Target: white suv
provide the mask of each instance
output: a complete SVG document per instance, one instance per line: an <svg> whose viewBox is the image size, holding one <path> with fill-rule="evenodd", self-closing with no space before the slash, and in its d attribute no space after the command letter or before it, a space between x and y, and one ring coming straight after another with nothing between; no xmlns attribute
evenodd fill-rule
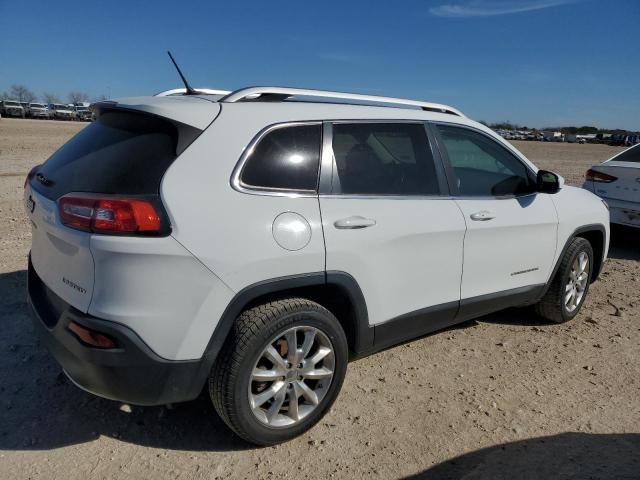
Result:
<svg viewBox="0 0 640 480"><path fill-rule="evenodd" d="M106 101L93 105L98 118L27 176L24 199L33 228L27 287L37 330L72 382L92 393L132 404L155 405L195 399L206 384L216 409L230 428L247 441L265 445L285 441L309 429L329 410L342 385L348 360L509 306L534 305L542 316L556 323L576 316L608 253L609 213L601 200L586 190L565 186L557 175L536 169L520 152L489 129L447 106L407 100L297 89L253 87L226 94L171 95Z"/></svg>

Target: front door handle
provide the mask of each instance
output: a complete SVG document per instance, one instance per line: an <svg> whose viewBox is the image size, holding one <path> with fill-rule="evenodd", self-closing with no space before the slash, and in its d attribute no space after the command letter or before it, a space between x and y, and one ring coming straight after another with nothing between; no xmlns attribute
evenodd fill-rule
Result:
<svg viewBox="0 0 640 480"><path fill-rule="evenodd" d="M482 211L477 212L470 215L470 218L475 221L488 221L493 219L496 217L492 213L486 210L482 210Z"/></svg>
<svg viewBox="0 0 640 480"><path fill-rule="evenodd" d="M334 222L334 226L338 229L360 229L370 227L376 225L376 220L367 218L360 216L352 216L347 218L341 219Z"/></svg>

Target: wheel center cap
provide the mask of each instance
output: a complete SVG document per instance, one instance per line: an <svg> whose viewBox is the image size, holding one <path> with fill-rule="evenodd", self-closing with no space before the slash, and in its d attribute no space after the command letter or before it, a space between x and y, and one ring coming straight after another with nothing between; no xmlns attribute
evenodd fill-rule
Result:
<svg viewBox="0 0 640 480"><path fill-rule="evenodd" d="M296 379L297 377L297 371L294 369L290 369L292 370L288 370L286 374L286 380L288 381L292 381Z"/></svg>

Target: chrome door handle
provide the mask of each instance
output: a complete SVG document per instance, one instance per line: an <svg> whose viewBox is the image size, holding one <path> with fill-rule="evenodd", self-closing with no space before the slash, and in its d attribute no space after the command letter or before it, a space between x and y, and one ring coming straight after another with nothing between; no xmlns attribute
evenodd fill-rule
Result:
<svg viewBox="0 0 640 480"><path fill-rule="evenodd" d="M334 226L338 229L360 229L370 227L376 225L376 220L367 218L360 216L352 216L347 218L341 219L334 222Z"/></svg>
<svg viewBox="0 0 640 480"><path fill-rule="evenodd" d="M470 218L475 221L486 221L494 219L496 217L491 212L484 210L472 214L471 213Z"/></svg>

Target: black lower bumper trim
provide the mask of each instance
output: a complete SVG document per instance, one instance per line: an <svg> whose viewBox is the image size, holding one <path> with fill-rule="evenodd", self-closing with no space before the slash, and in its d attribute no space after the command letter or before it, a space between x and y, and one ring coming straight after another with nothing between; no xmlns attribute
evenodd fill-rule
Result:
<svg viewBox="0 0 640 480"><path fill-rule="evenodd" d="M160 405L197 399L207 378L209 362L203 360L187 361L169 361L158 356L130 329L126 326L87 315L70 306L56 313L56 322L50 320L52 311L42 311L47 303L37 298L46 287L36 275L30 263L28 298L34 326L45 345L73 382L79 387L99 396L136 405ZM88 346L82 343L67 327L71 321L96 331L103 332L117 340L118 348L105 350ZM61 307L59 301L55 307Z"/></svg>

